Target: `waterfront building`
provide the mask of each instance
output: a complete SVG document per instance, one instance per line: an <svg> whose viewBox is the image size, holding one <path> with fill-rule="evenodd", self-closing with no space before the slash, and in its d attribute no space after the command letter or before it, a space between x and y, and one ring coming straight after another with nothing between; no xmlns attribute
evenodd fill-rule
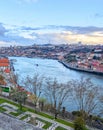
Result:
<svg viewBox="0 0 103 130"><path fill-rule="evenodd" d="M0 71L4 71L6 69L10 67L9 60L8 58L0 58Z"/></svg>
<svg viewBox="0 0 103 130"><path fill-rule="evenodd" d="M11 81L11 80L13 76L11 71L10 62L8 58L6 57L0 57L0 77L1 75L0 83L0 87L1 93L2 95L9 96L9 92L12 86L13 88L14 85Z"/></svg>

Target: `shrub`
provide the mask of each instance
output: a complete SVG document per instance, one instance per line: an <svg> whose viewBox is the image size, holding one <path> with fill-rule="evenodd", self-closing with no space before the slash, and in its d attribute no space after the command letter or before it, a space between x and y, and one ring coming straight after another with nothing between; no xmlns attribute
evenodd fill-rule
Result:
<svg viewBox="0 0 103 130"><path fill-rule="evenodd" d="M85 123L82 117L77 117L74 122L74 129L77 130L87 130L85 126Z"/></svg>

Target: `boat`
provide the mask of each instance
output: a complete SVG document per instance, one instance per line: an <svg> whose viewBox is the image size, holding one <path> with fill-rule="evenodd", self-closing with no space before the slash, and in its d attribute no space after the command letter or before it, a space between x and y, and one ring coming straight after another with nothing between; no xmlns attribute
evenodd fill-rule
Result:
<svg viewBox="0 0 103 130"><path fill-rule="evenodd" d="M36 64L34 65L38 66L40 65Z"/></svg>

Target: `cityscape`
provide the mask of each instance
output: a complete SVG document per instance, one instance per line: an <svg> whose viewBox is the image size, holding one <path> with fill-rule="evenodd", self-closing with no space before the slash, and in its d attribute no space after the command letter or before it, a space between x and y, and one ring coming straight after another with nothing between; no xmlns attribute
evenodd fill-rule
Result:
<svg viewBox="0 0 103 130"><path fill-rule="evenodd" d="M65 0L3 0L0 4L0 130L103 130L103 21L103 0L71 0L73 1Z"/></svg>

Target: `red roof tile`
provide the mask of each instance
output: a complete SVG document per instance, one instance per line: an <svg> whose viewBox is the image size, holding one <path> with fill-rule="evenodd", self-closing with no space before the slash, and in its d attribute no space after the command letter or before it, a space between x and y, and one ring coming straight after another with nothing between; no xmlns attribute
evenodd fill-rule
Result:
<svg viewBox="0 0 103 130"><path fill-rule="evenodd" d="M10 65L7 63L1 63L0 61L0 67L8 67Z"/></svg>
<svg viewBox="0 0 103 130"><path fill-rule="evenodd" d="M8 68L3 71L6 73L10 73L10 68L9 70Z"/></svg>
<svg viewBox="0 0 103 130"><path fill-rule="evenodd" d="M5 58L1 58L0 61L0 63L9 63L9 59Z"/></svg>

